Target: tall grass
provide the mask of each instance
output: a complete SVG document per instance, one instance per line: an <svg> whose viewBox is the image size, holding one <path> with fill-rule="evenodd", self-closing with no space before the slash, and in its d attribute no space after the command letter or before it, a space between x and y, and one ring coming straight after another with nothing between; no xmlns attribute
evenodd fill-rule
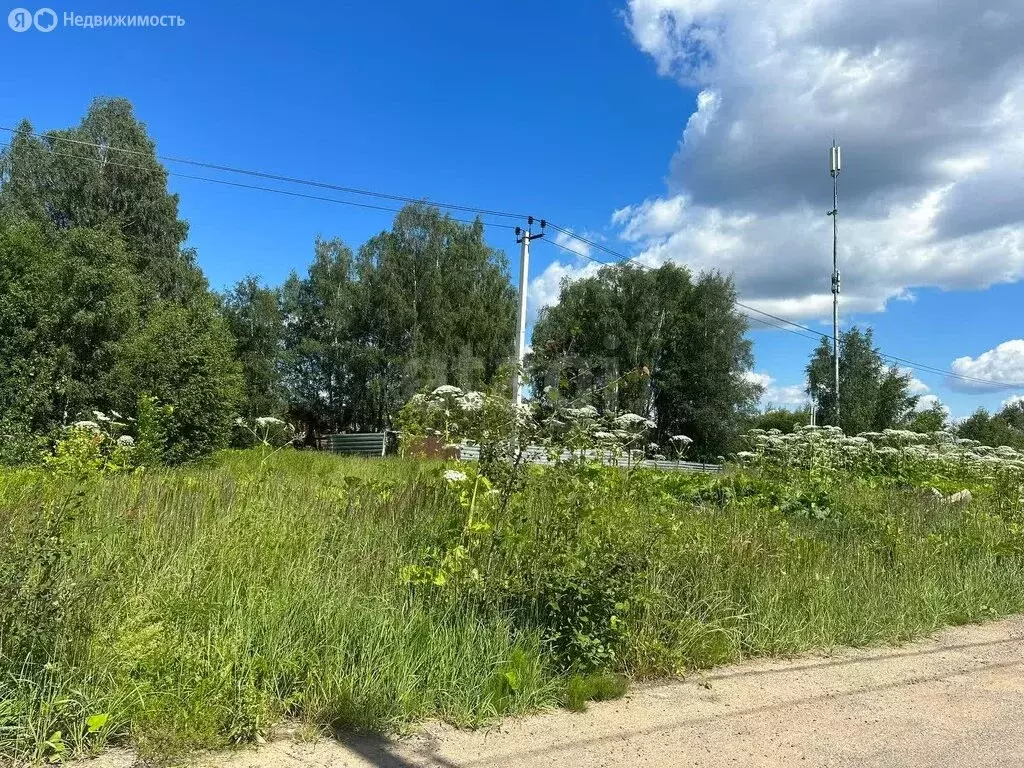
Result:
<svg viewBox="0 0 1024 768"><path fill-rule="evenodd" d="M981 508L940 506L911 493L852 484L834 497L834 514L821 522L785 514L759 494L723 493L730 480L597 469L534 472L523 489L504 504L472 475L455 485L442 479L439 466L394 460L360 461L284 450L264 462L258 453L226 453L204 467L71 481L32 471L0 473L0 574L6 607L0 606L0 755L22 759L94 751L105 743L129 740L147 754L166 754L262 739L285 717L324 727L396 730L413 721L434 717L464 725L562 703L578 708L582 673L616 671L636 678L676 673L752 655L900 640L941 626L1024 610L1024 581L1019 526Z"/></svg>

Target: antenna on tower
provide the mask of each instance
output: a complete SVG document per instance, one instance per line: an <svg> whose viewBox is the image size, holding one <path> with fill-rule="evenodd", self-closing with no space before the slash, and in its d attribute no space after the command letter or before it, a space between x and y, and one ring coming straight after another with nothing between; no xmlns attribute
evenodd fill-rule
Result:
<svg viewBox="0 0 1024 768"><path fill-rule="evenodd" d="M833 219L833 262L832 283L833 305L833 351L834 373L834 389L836 420L838 427L840 414L839 395L840 384L839 377L838 305L840 289L840 275L837 259L837 235L838 201L837 187L838 177L841 171L841 150L834 138L830 150L830 174L833 180L833 208L828 213Z"/></svg>

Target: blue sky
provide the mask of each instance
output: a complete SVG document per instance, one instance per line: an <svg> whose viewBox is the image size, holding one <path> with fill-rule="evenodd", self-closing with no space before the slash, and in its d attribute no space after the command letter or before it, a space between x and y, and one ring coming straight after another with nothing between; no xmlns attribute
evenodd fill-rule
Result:
<svg viewBox="0 0 1024 768"><path fill-rule="evenodd" d="M906 30L894 12L888 27L846 24L822 3L776 0L754 14L733 1L635 0L552 3L520 2L515 7L475 2L366 4L236 5L172 1L165 4L96 2L52 8L82 14L178 14L187 22L181 28L58 28L51 33L3 31L0 125L11 126L25 116L40 130L74 124L95 96L127 96L164 154L449 202L531 214L603 239L616 250L655 264L668 259L735 272L745 302L827 332L831 238L824 212L831 202L826 153L833 132L845 146L840 206L844 289L851 293L843 321L871 325L884 351L934 367L958 372L1008 383L1024 381L1024 351L1011 342L1020 337L1022 210L1005 178L990 173L985 153L1019 159L1021 83L1005 73L1018 54L989 44L986 60L954 62L972 78L962 90L929 62L964 43L943 31L952 23L995 36L1019 29L1021 12L1011 2L970 19L925 18ZM272 284L308 264L315 236L340 237L354 247L390 224L391 214L171 177L203 268L217 289L253 272ZM776 402L792 400L813 342L775 329L753 331L758 371ZM532 250L532 305L552 300L558 277L585 274L589 264L543 242ZM916 369L915 377L961 417L980 405L992 407L1018 391L1009 386L968 393L939 375ZM944 113L907 109L895 63L916 74L917 91L934 80ZM966 109L1001 110L1005 131L948 117ZM799 72L820 72L822 55L842 105L827 98ZM511 232L494 227L488 241L518 258ZM790 20L768 44L756 34L780 16ZM171 172L229 177L172 164ZM849 12L866 12L875 3L864 0ZM862 99L864 115L849 110Z"/></svg>

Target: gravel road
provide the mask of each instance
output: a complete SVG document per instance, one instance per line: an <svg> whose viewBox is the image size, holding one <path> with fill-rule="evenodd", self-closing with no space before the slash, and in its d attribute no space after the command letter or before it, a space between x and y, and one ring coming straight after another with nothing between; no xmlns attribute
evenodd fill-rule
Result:
<svg viewBox="0 0 1024 768"><path fill-rule="evenodd" d="M506 767L583 768L602 766L747 766L751 767L814 766L916 766L945 767L1024 766L1024 616L1013 619L945 630L932 639L900 647L852 651L780 661L754 661L716 669L702 677L637 688L623 700L594 705L585 713L554 712L504 723L499 727L467 733L438 725L426 726L420 734L397 741L379 738L299 743L285 738L258 749L201 758L194 765L210 768L478 768ZM129 755L112 753L90 763L90 768L126 768L135 762Z"/></svg>

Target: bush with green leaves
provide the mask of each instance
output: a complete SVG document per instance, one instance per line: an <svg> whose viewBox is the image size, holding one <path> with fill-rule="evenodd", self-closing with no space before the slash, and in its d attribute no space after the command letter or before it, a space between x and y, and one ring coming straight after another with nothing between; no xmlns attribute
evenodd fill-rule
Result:
<svg viewBox="0 0 1024 768"><path fill-rule="evenodd" d="M0 466L18 466L32 464L38 462L39 456L45 449L47 440L44 435L36 434L25 424L13 419L0 419Z"/></svg>
<svg viewBox="0 0 1024 768"><path fill-rule="evenodd" d="M122 417L116 411L108 415L100 411L92 411L92 419L77 421L66 428L53 447L52 451L43 456L43 466L52 472L82 479L105 472L120 472L137 466L137 454L135 438L128 433L129 424L116 420Z"/></svg>
<svg viewBox="0 0 1024 768"><path fill-rule="evenodd" d="M164 463L175 464L190 461L227 446L243 386L240 366L234 357L233 342L222 319L217 315L211 301L200 301L188 307L166 302L157 303L137 332L121 341L108 377L112 401L125 410L136 407L140 397L151 396L168 409L161 421L165 440L162 456Z"/></svg>

